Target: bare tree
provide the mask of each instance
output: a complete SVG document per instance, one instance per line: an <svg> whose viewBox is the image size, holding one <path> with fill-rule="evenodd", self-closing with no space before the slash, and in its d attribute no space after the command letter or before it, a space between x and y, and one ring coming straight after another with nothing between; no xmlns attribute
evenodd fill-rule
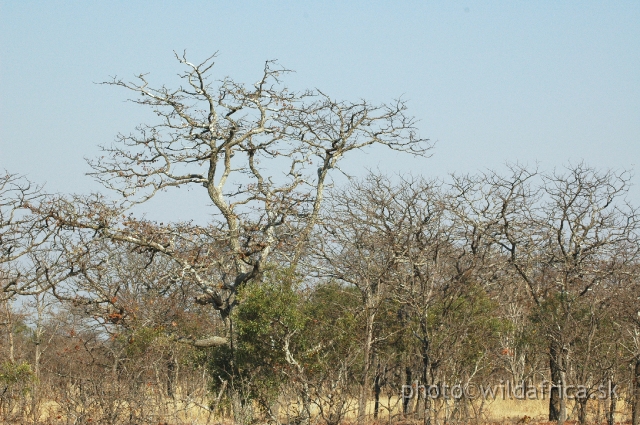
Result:
<svg viewBox="0 0 640 425"><path fill-rule="evenodd" d="M87 229L101 237L131 245L168 257L181 268L181 278L194 281L203 292L198 302L212 305L226 318L237 301L235 295L243 284L260 279L268 260L295 266L303 253L310 233L316 224L331 169L338 169L340 160L349 153L376 144L416 155L426 155L432 145L415 134L415 120L406 115L406 102L398 100L391 104L373 105L365 101L354 102L338 101L318 90L296 93L282 84L281 77L290 72L273 61L267 61L257 83L248 86L227 78L217 81L211 79L213 56L198 65L176 55L186 70L180 77L184 84L173 90L165 86L151 88L146 75L139 75L136 83L115 78L106 84L122 87L138 96L133 102L151 109L160 119L159 123L140 126L134 134L120 136L112 146L103 147L104 155L90 163L98 180L121 195L122 201L107 208L100 197L60 200L52 212L61 224L77 229ZM120 219L126 208L147 201L159 192L185 186L196 186L212 202L216 220L209 226L176 225L158 226Z"/></svg>
<svg viewBox="0 0 640 425"><path fill-rule="evenodd" d="M466 221L481 223L485 234L489 235L508 257L510 263L535 304L540 318L539 325L549 343L549 365L553 387L550 394L549 418L561 423L567 418L566 401L560 390L567 385L571 348L577 344L580 333L573 331L589 324L581 322L578 313L582 305L590 305L593 312L602 307L613 292L607 291L616 275L622 273L634 262L637 243L638 217L636 210L624 200L630 184L628 173L600 172L584 165L569 166L565 173L543 174L539 185L531 185L536 173L515 165L510 176L502 177L493 172L475 179L463 179L458 183L459 195L467 206Z"/></svg>
<svg viewBox="0 0 640 425"><path fill-rule="evenodd" d="M630 371L630 394L629 394L633 425L640 425L640 310L637 303L640 298L640 283L638 279L638 264L631 264L626 273L621 280L620 284L610 289L614 293L611 297L613 301L608 308L615 312L616 319L621 319L619 324L621 327L615 330L614 336L617 340L615 345L622 346L625 359L623 361Z"/></svg>
<svg viewBox="0 0 640 425"><path fill-rule="evenodd" d="M443 192L440 183L408 178L394 184L385 176L369 175L364 181L352 183L347 189L331 196L331 202L327 203L327 216L312 249L317 260L315 272L322 277L339 281L357 288L361 296L362 338L362 370L359 381L359 420L364 421L371 386L379 398L380 386L371 381L375 354L396 334L401 341L398 346L387 348L405 355L403 367L407 377L407 385L412 385L416 379L428 386L436 382L438 372L449 362L448 376L442 377L469 380L479 373L483 357L472 360L467 354L479 352L468 348L478 342L467 336L472 328L477 336L484 333L475 316L487 315L468 305L471 299L479 305L484 282L493 278L483 267L492 268L495 264L477 239L470 240L474 232L456 223L448 209L447 197ZM432 400L424 397L424 410L418 412L418 403L410 407L408 399L404 399L403 412L423 416L428 424L436 417ZM461 305L469 308L468 315L460 314ZM395 309L392 322L388 316L390 307ZM466 407L461 405L457 412L464 416ZM469 362L475 362L473 368L468 369Z"/></svg>
<svg viewBox="0 0 640 425"><path fill-rule="evenodd" d="M31 288L31 281L30 276L25 279L25 271L16 265L17 261L31 252L43 241L38 223L34 221L26 207L28 203L34 201L40 196L39 189L22 177L7 172L0 176L0 287L2 291L0 297L6 300L17 293L28 292Z"/></svg>
<svg viewBox="0 0 640 425"><path fill-rule="evenodd" d="M385 177L370 174L363 182L354 182L344 191L334 194L327 206L321 231L313 245L313 251L318 261L315 266L315 271L320 277L337 280L357 288L361 296L361 313L363 325L362 356L363 369L359 381L360 390L358 398L358 422L364 422L369 395L374 349L376 344L387 336L376 330L377 315L384 300L389 298L390 287L398 284L398 273L410 249L409 245L414 231L413 215L421 209L420 189L414 189L410 184L395 186Z"/></svg>
<svg viewBox="0 0 640 425"><path fill-rule="evenodd" d="M50 213L48 207L42 208L42 205L49 205L49 198L43 193L42 188L33 184L25 178L14 174L7 173L0 177L0 299L8 299L22 295L35 295L45 292L76 273L75 262L83 253L72 240L59 235L56 221Z"/></svg>

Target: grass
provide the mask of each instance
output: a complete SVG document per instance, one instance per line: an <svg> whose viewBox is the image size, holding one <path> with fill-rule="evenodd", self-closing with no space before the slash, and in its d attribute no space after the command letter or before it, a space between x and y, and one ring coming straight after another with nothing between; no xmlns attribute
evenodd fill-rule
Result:
<svg viewBox="0 0 640 425"><path fill-rule="evenodd" d="M548 415L548 400L533 400L498 399L486 401L483 405L476 403L475 409L482 407L481 421L473 421L474 424L527 424L552 425L547 419ZM164 410L165 414L155 416L159 422L175 425L180 424L232 424L233 420L229 418L223 418L218 415L211 415L197 403L188 404L167 400L163 410L157 405L159 411ZM402 403L399 397L382 399L378 420L373 420L374 401L370 401L367 406L368 423L372 424L383 425L389 424L390 420L395 424L422 424L423 420L416 416L403 417L402 412ZM44 423L61 424L67 421L59 403L49 402L42 405L40 421ZM603 403L591 402L589 406L589 423L606 423L605 411L608 406L608 399L607 404ZM618 402L616 414L616 423L623 424L630 420L628 406L622 401ZM355 424L357 417L356 405L355 400L350 400L350 409L342 420L342 424ZM451 399L446 406L441 401L435 406L439 412L437 424L442 425L445 411L450 412L453 405ZM575 424L575 414L572 415L573 404L569 402L567 408L569 416L568 425ZM286 410L285 406L281 406L279 413L282 423L287 423ZM172 407L180 412L173 414L169 413ZM318 418L317 424L323 424L322 419ZM296 410L293 404L286 407ZM314 416L319 413L316 408L313 412ZM450 424L461 422L449 421ZM389 407L392 412L389 416Z"/></svg>

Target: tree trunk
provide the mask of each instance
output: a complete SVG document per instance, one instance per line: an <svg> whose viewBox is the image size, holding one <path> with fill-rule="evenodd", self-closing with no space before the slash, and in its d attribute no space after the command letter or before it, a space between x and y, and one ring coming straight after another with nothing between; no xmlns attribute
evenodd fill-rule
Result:
<svg viewBox="0 0 640 425"><path fill-rule="evenodd" d="M635 358L635 363L633 381L633 388L632 411L632 425L640 425L640 355Z"/></svg>
<svg viewBox="0 0 640 425"><path fill-rule="evenodd" d="M11 364L15 363L14 348L15 350L14 339L14 331L12 317L12 313L8 301L4 301L7 317L7 323L6 323L8 331L9 343L9 361Z"/></svg>
<svg viewBox="0 0 640 425"><path fill-rule="evenodd" d="M364 368L362 376L358 405L358 423L363 424L366 418L366 407L368 399L369 387L369 377L371 366L371 350L373 341L373 337L375 313L371 313L368 307L369 313L367 319L363 352Z"/></svg>
<svg viewBox="0 0 640 425"><path fill-rule="evenodd" d="M311 401L310 390L307 382L303 380L302 387L302 414L300 420L300 425L306 425L310 423L311 417Z"/></svg>
<svg viewBox="0 0 640 425"><path fill-rule="evenodd" d="M550 393L549 404L549 421L557 421L559 425L563 424L566 419L566 401L563 396L562 392L565 384L563 354L562 348L556 341L552 341L550 345L550 369L552 385Z"/></svg>
<svg viewBox="0 0 640 425"><path fill-rule="evenodd" d="M39 402L40 390L39 386L40 380L40 374L41 348L40 344L41 332L40 322L38 320L38 326L36 330L35 346L34 361L34 373L35 379L32 390L31 398L32 404L31 406L33 418L33 423L36 424L39 422Z"/></svg>
<svg viewBox="0 0 640 425"><path fill-rule="evenodd" d="M563 425L567 418L567 411L566 384L567 386L566 377L566 373L564 369L565 362L563 357L562 359L562 368L560 372L561 380L562 391L560 399L560 414L558 420L558 425Z"/></svg>
<svg viewBox="0 0 640 425"><path fill-rule="evenodd" d="M586 399L582 399L576 400L577 404L578 412L578 420L581 425L586 425L587 413L587 408L588 398L584 398Z"/></svg>
<svg viewBox="0 0 640 425"><path fill-rule="evenodd" d="M607 416L607 421L608 425L614 425L615 423L615 414L617 401L617 397L613 394L609 394L610 399L609 410ZM611 387L613 387L615 383L611 382Z"/></svg>
<svg viewBox="0 0 640 425"><path fill-rule="evenodd" d="M167 362L167 396L173 400L175 396L174 388L175 384L176 366L176 362L172 355Z"/></svg>
<svg viewBox="0 0 640 425"><path fill-rule="evenodd" d="M410 366L407 366L405 369L406 381L406 385L411 386L412 384L412 372ZM410 398L404 397L403 398L403 413L405 416L409 414Z"/></svg>
<svg viewBox="0 0 640 425"><path fill-rule="evenodd" d="M421 340L422 344L421 348L422 350L423 371L422 372L422 384L426 387L426 392L424 399L424 425L431 425L431 398L429 397L428 390L431 383L429 373L431 365L430 360L430 342L428 336L425 335Z"/></svg>
<svg viewBox="0 0 640 425"><path fill-rule="evenodd" d="M309 424L311 417L311 395L309 385L305 376L304 368L298 363L289 349L290 343L290 338L293 335L291 334L286 337L285 338L283 350L284 350L286 362L295 367L301 385L300 388L300 397L302 405L302 411L300 412L299 423L301 425L305 425Z"/></svg>
<svg viewBox="0 0 640 425"><path fill-rule="evenodd" d="M375 420L377 420L379 416L380 396L381 392L382 374L384 373L381 369L379 361L377 361L376 372L374 383L374 411L373 415Z"/></svg>

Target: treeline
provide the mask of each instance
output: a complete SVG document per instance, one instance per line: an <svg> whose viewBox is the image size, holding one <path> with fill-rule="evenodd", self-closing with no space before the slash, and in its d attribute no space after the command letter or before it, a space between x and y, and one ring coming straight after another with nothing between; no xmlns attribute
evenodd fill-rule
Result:
<svg viewBox="0 0 640 425"><path fill-rule="evenodd" d="M118 138L92 165L94 176L121 197L50 195L21 177L8 174L0 180L0 263L2 362L0 373L0 418L7 423L207 423L225 418L244 424L262 422L295 424L415 420L434 425L451 421L484 421L492 400L478 395L477 389L508 382L541 399L540 386L550 382L548 394L549 420L607 421L611 425L627 414L636 425L640 422L640 309L638 212L626 199L630 175L577 164L551 173L512 164L506 171L454 176L441 181L375 174L337 186L328 175L340 171L341 159L374 143L416 155L428 155L430 144L418 137L401 101L383 105L336 101L319 91L293 92L280 83L285 70L268 61L260 80L250 87L227 79L209 82L210 60L195 66L183 57L183 87L151 89L143 75L138 82L110 81L139 95L134 101L153 110L160 121ZM131 213L158 192L193 186L210 200L214 219L206 225L190 221L157 223ZM441 397L416 397L423 387L437 391ZM446 387L459 386L461 391L445 398Z"/></svg>

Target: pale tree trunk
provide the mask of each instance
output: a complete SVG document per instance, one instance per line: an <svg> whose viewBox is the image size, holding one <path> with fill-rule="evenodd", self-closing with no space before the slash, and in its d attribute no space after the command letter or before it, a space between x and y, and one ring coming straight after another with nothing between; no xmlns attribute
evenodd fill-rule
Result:
<svg viewBox="0 0 640 425"><path fill-rule="evenodd" d="M42 354L42 340L44 333L43 323L45 312L47 306L43 295L36 295L35 299L36 319L34 337L35 350L34 351L34 372L35 380L33 385L31 398L32 402L32 407L33 423L36 424L39 420L40 394L40 366Z"/></svg>
<svg viewBox="0 0 640 425"><path fill-rule="evenodd" d="M9 351L9 362L13 364L14 362L15 364L14 347L13 320L11 308L8 301L5 300L3 304L4 304L6 315L6 322L3 324L7 326L8 333Z"/></svg>
<svg viewBox="0 0 640 425"><path fill-rule="evenodd" d="M34 358L34 372L35 380L33 386L31 397L32 404L31 408L33 417L33 423L36 424L39 422L39 402L40 390L39 386L40 380L40 362L41 358L40 333L38 329L36 331L35 349Z"/></svg>
<svg viewBox="0 0 640 425"><path fill-rule="evenodd" d="M9 331L9 360L12 364L15 363L14 347L14 343L13 326L11 322L9 325L10 326Z"/></svg>
<svg viewBox="0 0 640 425"><path fill-rule="evenodd" d="M367 320L365 334L365 338L363 350L364 362L364 368L362 376L358 405L358 423L360 424L364 423L366 416L366 410L369 390L369 377L371 366L371 350L373 342L373 336L375 312L370 311L373 309L367 308L369 314L367 314Z"/></svg>
<svg viewBox="0 0 640 425"><path fill-rule="evenodd" d="M297 371L301 386L300 391L300 395L302 406L301 417L300 415L299 421L300 425L306 425L310 423L311 417L311 395L309 385L305 375L304 367L295 359L290 350L290 339L293 334L289 334L285 339L283 349L287 363L295 367L296 371Z"/></svg>

